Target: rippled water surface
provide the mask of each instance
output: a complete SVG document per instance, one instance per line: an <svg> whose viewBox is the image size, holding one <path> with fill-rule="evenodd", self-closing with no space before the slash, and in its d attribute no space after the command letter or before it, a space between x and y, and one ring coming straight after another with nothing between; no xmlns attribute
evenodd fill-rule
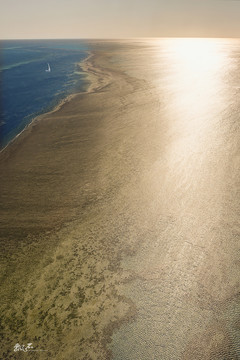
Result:
<svg viewBox="0 0 240 360"><path fill-rule="evenodd" d="M4 340L1 348L2 358L14 358L13 345L33 342L35 349L45 349L49 352L33 353L33 359L82 359L105 360L111 357L106 348L112 351L112 359L118 360L237 360L240 356L239 238L240 190L239 176L240 156L239 150L240 132L240 41L228 39L143 39L123 41L90 41L87 48L95 53L86 64L91 79L97 78L100 88L72 99L59 110L45 116L2 152L0 164L1 212L0 258L3 270L1 286L1 321L4 331ZM74 62L80 56L78 52L73 56Z"/></svg>
<svg viewBox="0 0 240 360"><path fill-rule="evenodd" d="M142 242L135 255L123 260L124 269L131 269L137 275L137 279L127 286L123 293L133 300L137 307L137 317L135 321L124 326L114 334L112 348L115 360L173 359L235 359L238 353L239 329L236 319L239 319L238 274L239 206L239 178L238 174L240 162L239 144L240 98L240 40L204 39L163 39L148 41L144 40L137 42L134 51L125 49L115 60L122 69L132 76L146 82L146 98L151 91L157 97L154 114L150 113L146 123L146 132L149 137L149 151L154 151L154 159L144 171L139 179L142 185L142 203L145 207L139 219L139 228L146 222L145 230L142 234ZM146 152L141 156L148 157Z"/></svg>

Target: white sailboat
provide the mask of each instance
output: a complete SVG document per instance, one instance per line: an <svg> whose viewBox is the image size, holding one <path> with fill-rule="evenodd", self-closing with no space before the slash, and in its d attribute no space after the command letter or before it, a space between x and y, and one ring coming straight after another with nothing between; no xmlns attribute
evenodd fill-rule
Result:
<svg viewBox="0 0 240 360"><path fill-rule="evenodd" d="M44 70L47 72L51 72L51 69L49 63L48 64L48 69Z"/></svg>

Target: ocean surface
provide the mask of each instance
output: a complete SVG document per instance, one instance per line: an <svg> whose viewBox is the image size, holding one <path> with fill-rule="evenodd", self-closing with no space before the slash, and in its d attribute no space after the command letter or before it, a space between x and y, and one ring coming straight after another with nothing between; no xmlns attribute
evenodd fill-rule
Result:
<svg viewBox="0 0 240 360"><path fill-rule="evenodd" d="M13 40L9 41L5 40L0 42L0 52L1 56L0 61L1 97L0 145L2 148L19 133L31 122L33 118L40 114L51 110L64 98L71 93L76 92L85 91L87 86L87 82L84 75L81 71L79 64L82 60L88 56L88 46L85 41L77 40ZM45 71L50 63L51 72Z"/></svg>
<svg viewBox="0 0 240 360"><path fill-rule="evenodd" d="M103 90L73 99L64 107L40 121L32 132L13 148L18 149L0 162L1 218L0 244L2 248L0 258L4 265L0 292L4 338L0 351L0 358L14 358L13 345L33 342L33 347L49 351L33 354L32 359L150 360L238 360L240 356L240 298L239 294L240 184L240 39L141 39L121 41L93 41L82 44L97 54L91 61L96 70L100 69L110 80ZM77 85L73 79L80 79L74 71L82 50L77 49L75 56L72 43L65 42L61 51L51 45L51 52L60 56L64 74L71 65L69 92ZM38 64L43 82L50 82L57 64L46 55ZM45 72L48 61L52 68L51 75ZM48 94L56 94L61 87L57 87ZM111 351L112 357L106 355L105 346ZM69 66L69 56L75 58Z"/></svg>
<svg viewBox="0 0 240 360"><path fill-rule="evenodd" d="M128 191L127 207L132 208L128 217L132 221L138 218L133 226L141 241L133 256L125 257L122 263L125 269L139 275L136 280L125 286L123 293L126 297L131 298L137 309L137 315L134 321L122 326L113 334L111 348L114 360L201 359L239 359L240 354L239 341L239 240L240 236L239 205L240 184L239 179L240 157L240 39L145 39L134 42L125 42L113 62L134 79L141 79L145 95L138 104L139 113L135 115L138 124L128 146L125 163L129 163L134 158L138 158L135 188ZM126 235L128 243L136 235L130 232ZM148 107L148 100L152 96L152 103ZM137 186L140 190L137 197Z"/></svg>

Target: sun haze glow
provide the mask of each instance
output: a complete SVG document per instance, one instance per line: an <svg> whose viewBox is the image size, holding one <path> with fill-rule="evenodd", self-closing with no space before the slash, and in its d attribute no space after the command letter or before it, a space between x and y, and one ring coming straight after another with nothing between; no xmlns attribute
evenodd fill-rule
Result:
<svg viewBox="0 0 240 360"><path fill-rule="evenodd" d="M0 27L0 35L2 39L33 38L119 38L142 37L240 37L240 0L86 0L5 0L1 0Z"/></svg>
<svg viewBox="0 0 240 360"><path fill-rule="evenodd" d="M194 39L187 38L183 39L169 39L166 43L166 52L168 55L168 60L169 66L172 66L172 71L175 81L175 93L174 106L179 109L179 113L184 113L186 119L189 113L190 123L187 118L185 123L195 125L193 119L202 119L206 118L206 114L213 113L212 104L218 102L224 102L221 91L220 91L223 86L224 69L228 67L228 56L222 40L210 39ZM194 116L196 113L202 116Z"/></svg>

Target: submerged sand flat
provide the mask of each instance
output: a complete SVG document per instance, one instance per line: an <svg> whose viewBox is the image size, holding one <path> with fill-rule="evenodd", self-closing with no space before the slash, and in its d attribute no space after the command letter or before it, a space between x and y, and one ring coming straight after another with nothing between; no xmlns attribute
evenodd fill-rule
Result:
<svg viewBox="0 0 240 360"><path fill-rule="evenodd" d="M239 218L239 183L236 173L239 163L239 124L221 107L222 120L226 116L230 122L222 124L218 117L218 110L212 109L212 120L202 124L195 122L191 128L182 107L178 109L169 105L173 98L173 93L161 93L155 83L143 77L137 66L139 60L149 65L142 50L134 55L126 44L109 44L101 51L102 42L84 65L94 82L90 92L73 97L60 108L36 121L0 154L1 226L0 244L1 256L1 359L25 358L28 354L12 351L15 344L33 343L34 349L45 350L31 353L31 359L122 359L126 360L165 359L239 359L239 256L238 252ZM131 74L129 68L136 55L136 66ZM125 56L125 62L115 60Z"/></svg>

